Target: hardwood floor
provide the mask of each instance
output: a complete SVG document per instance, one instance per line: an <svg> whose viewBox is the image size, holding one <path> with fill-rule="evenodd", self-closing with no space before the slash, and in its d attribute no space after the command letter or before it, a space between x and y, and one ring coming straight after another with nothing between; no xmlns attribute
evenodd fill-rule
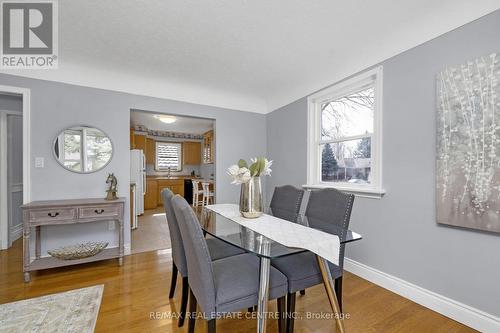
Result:
<svg viewBox="0 0 500 333"><path fill-rule="evenodd" d="M0 252L0 303L4 303L39 296L100 284L105 284L104 293L95 332L187 332L187 324L182 328L177 328L176 319L163 318L157 319L150 318L151 313L158 312L162 315L177 311L180 303L180 278L174 300L168 300L171 266L170 254L166 251L147 252L127 256L122 267L114 260L48 270L32 273L32 283L24 284L22 273L22 241L18 240L10 250ZM345 323L347 332L475 332L469 328L347 272L344 278L344 311L351 316ZM307 290L306 296L297 296L297 310L299 316L306 316L305 310L317 315L330 314L328 300L321 285ZM256 319L222 319L217 322L217 331L235 333L256 332ZM294 331L298 333L321 332L333 332L334 320L297 318ZM277 332L277 320L268 320L268 332ZM204 321L198 319L196 332L205 332L206 327ZM270 302L270 311L276 311L276 302ZM243 316L248 313L244 309Z"/></svg>

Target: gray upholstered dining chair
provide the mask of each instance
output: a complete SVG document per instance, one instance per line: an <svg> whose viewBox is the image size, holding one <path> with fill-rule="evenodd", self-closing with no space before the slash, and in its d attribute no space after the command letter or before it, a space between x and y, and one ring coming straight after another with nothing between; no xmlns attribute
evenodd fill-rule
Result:
<svg viewBox="0 0 500 333"><path fill-rule="evenodd" d="M301 206L302 201L304 194L304 190L295 187L290 185L283 185L285 186L275 187L271 201L270 205L270 209L273 216L293 222L296 222L298 217Z"/></svg>
<svg viewBox="0 0 500 333"><path fill-rule="evenodd" d="M260 260L256 255L247 253L212 261L209 255L209 251L200 225L194 212L185 199L176 194L172 201L183 241L187 260L190 295L189 305L190 315L188 325L188 333L194 332L197 304L201 309L204 318L208 320L208 333L216 333L216 318L224 314L253 306L258 303L259 274ZM275 268L270 269L269 299L278 299L278 308L280 312L280 328L283 333L285 325L283 321L285 297L288 289L286 277Z"/></svg>
<svg viewBox="0 0 500 333"><path fill-rule="evenodd" d="M182 278L182 290L181 305L179 315L178 326L181 327L184 323L187 306L189 286L185 253L176 215L175 215L171 201L174 195L172 191L167 188L162 191L161 195L162 195L169 231L171 241L173 262L171 283L169 295L169 298L173 298L175 292L178 272L179 272ZM244 253L244 251L236 247L214 238L209 238L207 242L210 254L212 260L216 260L221 258Z"/></svg>
<svg viewBox="0 0 500 333"><path fill-rule="evenodd" d="M335 189L324 189L311 191L307 205L305 215L309 226L327 232L331 226L341 229L340 241L347 233L354 199L354 195L341 192ZM309 251L300 253L272 260L272 265L286 275L288 280L287 311L287 332L293 332L295 307L296 293L323 282L322 276L315 255ZM339 266L330 263L329 266L332 276L335 281L335 289L340 308L342 305L342 279L345 248L345 244L341 244L339 258Z"/></svg>

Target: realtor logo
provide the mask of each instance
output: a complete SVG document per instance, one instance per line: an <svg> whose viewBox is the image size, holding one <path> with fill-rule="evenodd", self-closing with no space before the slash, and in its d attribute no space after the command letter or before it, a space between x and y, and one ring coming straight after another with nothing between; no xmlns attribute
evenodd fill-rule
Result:
<svg viewBox="0 0 500 333"><path fill-rule="evenodd" d="M2 16L1 34L2 38L0 67L4 69L53 69L58 67L58 47L57 2L48 0L40 1L9 1L1 1L1 18Z"/></svg>

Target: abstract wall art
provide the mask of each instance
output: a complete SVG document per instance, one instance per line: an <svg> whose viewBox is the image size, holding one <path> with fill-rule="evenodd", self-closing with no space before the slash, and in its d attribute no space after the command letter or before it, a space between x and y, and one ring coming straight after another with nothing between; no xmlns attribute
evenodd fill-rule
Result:
<svg viewBox="0 0 500 333"><path fill-rule="evenodd" d="M453 67L447 68L437 75L437 195L437 223L483 230L500 233L500 54L492 53Z"/></svg>

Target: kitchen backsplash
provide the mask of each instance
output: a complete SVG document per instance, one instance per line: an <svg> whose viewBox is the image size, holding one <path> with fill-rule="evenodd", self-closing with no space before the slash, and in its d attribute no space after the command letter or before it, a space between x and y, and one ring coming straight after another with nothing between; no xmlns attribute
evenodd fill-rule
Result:
<svg viewBox="0 0 500 333"><path fill-rule="evenodd" d="M200 174L200 165L184 165L182 170L180 172L176 172L172 171L170 175L177 175L175 176L184 175L190 175L193 170L198 177ZM149 164L147 165L146 166L146 175L151 176L165 176L169 173L165 171L156 171L153 164Z"/></svg>
<svg viewBox="0 0 500 333"><path fill-rule="evenodd" d="M201 177L204 179L214 179L215 171L214 165L213 163L211 164L202 164L200 167Z"/></svg>

